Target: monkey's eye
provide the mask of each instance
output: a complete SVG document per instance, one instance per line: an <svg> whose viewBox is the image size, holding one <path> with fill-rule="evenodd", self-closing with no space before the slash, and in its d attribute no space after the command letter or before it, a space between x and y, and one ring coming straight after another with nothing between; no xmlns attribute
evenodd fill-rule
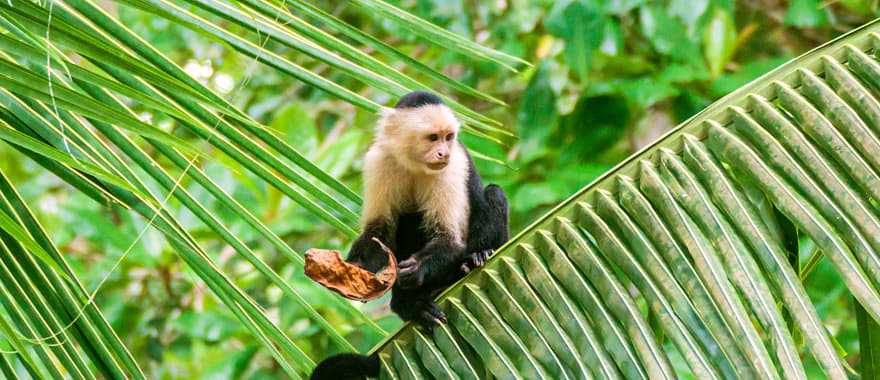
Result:
<svg viewBox="0 0 880 380"><path fill-rule="evenodd" d="M438 134L430 134L428 137L430 141L437 141L439 138Z"/></svg>
<svg viewBox="0 0 880 380"><path fill-rule="evenodd" d="M451 133L446 136L446 141L450 141L454 139L455 135L454 133Z"/></svg>

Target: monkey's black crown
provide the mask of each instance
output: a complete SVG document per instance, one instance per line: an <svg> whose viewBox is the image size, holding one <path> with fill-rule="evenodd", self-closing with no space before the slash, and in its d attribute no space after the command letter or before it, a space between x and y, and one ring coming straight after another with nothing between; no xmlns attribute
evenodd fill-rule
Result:
<svg viewBox="0 0 880 380"><path fill-rule="evenodd" d="M435 105L444 104L442 100L436 95L432 93L423 91L415 91L402 96L395 106L396 109L415 108L427 105Z"/></svg>

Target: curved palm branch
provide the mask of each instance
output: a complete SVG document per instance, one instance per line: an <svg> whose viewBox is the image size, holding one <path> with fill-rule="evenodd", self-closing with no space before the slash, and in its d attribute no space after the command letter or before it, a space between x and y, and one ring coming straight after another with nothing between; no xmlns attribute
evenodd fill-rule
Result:
<svg viewBox="0 0 880 380"><path fill-rule="evenodd" d="M481 270L473 272L440 297L450 322L429 334L407 325L378 347L384 378L682 378L806 378L801 351L792 334L800 332L804 348L830 379L847 379L849 369L838 353L802 283L799 265L789 262L800 240L811 240L836 269L860 307L862 323L880 320L880 125L880 22L873 22L784 65L723 98L571 197L510 241ZM674 368L672 357L683 358L687 368Z"/></svg>

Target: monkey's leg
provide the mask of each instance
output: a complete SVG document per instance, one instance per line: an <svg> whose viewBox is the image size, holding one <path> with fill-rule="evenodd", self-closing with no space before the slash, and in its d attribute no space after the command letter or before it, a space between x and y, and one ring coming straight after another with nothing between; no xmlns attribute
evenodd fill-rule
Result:
<svg viewBox="0 0 880 380"><path fill-rule="evenodd" d="M490 237L489 248L494 250L506 243L509 238L509 228L508 223L509 215L509 207L507 199L502 189L498 185L490 184L485 189L484 193L488 209L486 222L491 228L487 233Z"/></svg>
<svg viewBox="0 0 880 380"><path fill-rule="evenodd" d="M429 331L434 327L442 323L446 323L446 315L432 299L438 293L433 289L426 289L422 288L412 289L403 289L396 286L393 290L390 306L392 310L404 321L411 321L418 324L425 329Z"/></svg>

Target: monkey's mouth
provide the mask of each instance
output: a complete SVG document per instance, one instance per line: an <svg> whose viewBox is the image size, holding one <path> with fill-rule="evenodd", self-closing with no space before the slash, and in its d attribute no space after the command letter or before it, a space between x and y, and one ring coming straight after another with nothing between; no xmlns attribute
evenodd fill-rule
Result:
<svg viewBox="0 0 880 380"><path fill-rule="evenodd" d="M427 163L428 168L432 170L440 170L444 168L448 165L448 161L444 161L442 162L437 162Z"/></svg>

